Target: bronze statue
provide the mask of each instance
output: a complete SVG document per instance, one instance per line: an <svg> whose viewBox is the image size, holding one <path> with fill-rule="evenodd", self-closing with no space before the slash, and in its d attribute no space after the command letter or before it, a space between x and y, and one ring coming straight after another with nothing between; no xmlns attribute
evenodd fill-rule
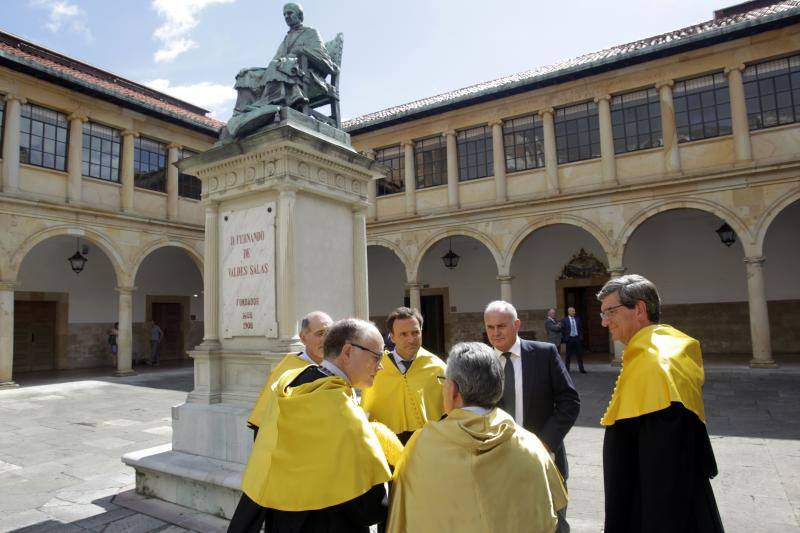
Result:
<svg viewBox="0 0 800 533"><path fill-rule="evenodd" d="M232 117L219 136L221 141L242 137L271 122L281 107L290 107L339 128L338 90L337 86L343 39L341 33L330 43L324 45L317 30L303 25L304 16L302 6L295 3L287 3L283 8L284 19L289 29L271 62L265 67L242 69L237 76L235 86L238 94ZM316 106L331 105L331 116L327 117L313 110ZM326 81L330 75L330 82Z"/></svg>

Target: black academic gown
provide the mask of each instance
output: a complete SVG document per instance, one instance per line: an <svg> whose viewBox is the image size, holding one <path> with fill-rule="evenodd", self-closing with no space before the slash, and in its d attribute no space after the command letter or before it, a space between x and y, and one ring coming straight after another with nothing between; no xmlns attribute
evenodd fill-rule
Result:
<svg viewBox="0 0 800 533"><path fill-rule="evenodd" d="M681 403L674 402L668 408L638 417L619 420L606 428L603 450L605 501L605 533L713 533L724 531L709 480L717 474L717 467L705 424Z"/></svg>
<svg viewBox="0 0 800 533"><path fill-rule="evenodd" d="M263 524L267 533L369 533L369 526L386 520L387 508L385 503L386 493L384 483L374 486L364 494L341 504L317 510L293 512L283 511L261 507L243 493L228 529L228 533L259 533ZM318 367L308 367L289 385L294 387L327 377Z"/></svg>

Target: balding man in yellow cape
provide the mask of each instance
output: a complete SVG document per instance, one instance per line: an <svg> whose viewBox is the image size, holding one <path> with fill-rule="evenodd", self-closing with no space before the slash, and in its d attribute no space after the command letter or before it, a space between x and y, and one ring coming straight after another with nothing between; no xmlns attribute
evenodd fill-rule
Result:
<svg viewBox="0 0 800 533"><path fill-rule="evenodd" d="M505 532L552 533L557 525L556 511L566 506L567 496L559 471L542 443L536 436L517 425L512 417L495 406L502 396L504 376L500 361L489 347L481 343L461 343L452 348L449 355L443 389L444 410L449 414L445 420L430 422L411 437L396 467L391 493L387 533L436 533L447 532L470 533Z"/></svg>

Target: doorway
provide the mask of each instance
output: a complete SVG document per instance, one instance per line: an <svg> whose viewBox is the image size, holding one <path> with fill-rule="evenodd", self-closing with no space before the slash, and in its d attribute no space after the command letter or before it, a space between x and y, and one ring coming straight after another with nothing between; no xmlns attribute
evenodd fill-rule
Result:
<svg viewBox="0 0 800 533"><path fill-rule="evenodd" d="M445 302L444 294L421 294L421 307L420 312L423 317L422 346L431 352L443 358L446 357L445 346L445 316L444 314ZM406 295L404 305L409 306L411 301Z"/></svg>
<svg viewBox="0 0 800 533"><path fill-rule="evenodd" d="M51 370L55 368L56 353L56 331L57 301L28 301L16 300L14 304L14 332L13 373L46 370Z"/></svg>
<svg viewBox="0 0 800 533"><path fill-rule="evenodd" d="M184 338L182 325L183 321L183 305L180 303L168 302L151 302L151 316L153 321L160 326L164 334L159 349L160 356L161 360L179 359L183 358L184 348ZM148 328L148 339L150 333Z"/></svg>
<svg viewBox="0 0 800 533"><path fill-rule="evenodd" d="M575 307L577 316L581 318L584 328L583 346L585 350L591 352L608 353L610 340L609 333L602 325L602 321L599 315L600 311L600 302L596 300L596 295L607 280L607 277L591 277L593 278L562 280L557 280L558 309L562 316L566 316L567 307Z"/></svg>

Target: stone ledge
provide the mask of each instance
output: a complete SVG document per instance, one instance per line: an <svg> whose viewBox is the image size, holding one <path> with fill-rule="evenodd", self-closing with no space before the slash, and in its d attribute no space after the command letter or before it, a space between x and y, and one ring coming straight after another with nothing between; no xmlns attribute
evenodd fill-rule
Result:
<svg viewBox="0 0 800 533"><path fill-rule="evenodd" d="M174 451L170 443L157 447L130 452L122 456L122 462L138 471L145 470L219 486L238 491L241 485L241 478L245 465Z"/></svg>

